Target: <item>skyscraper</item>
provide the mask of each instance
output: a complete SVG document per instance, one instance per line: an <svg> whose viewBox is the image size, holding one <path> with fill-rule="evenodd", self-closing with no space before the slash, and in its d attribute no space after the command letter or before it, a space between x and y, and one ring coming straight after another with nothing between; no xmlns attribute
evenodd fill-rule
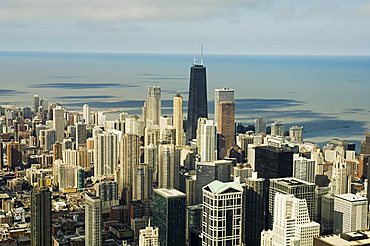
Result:
<svg viewBox="0 0 370 246"><path fill-rule="evenodd" d="M198 162L196 165L196 170L195 193L195 204L202 204L202 188L206 185L215 180L218 180L222 182L231 182L231 173L232 165L231 161L227 160L218 160L213 162Z"/></svg>
<svg viewBox="0 0 370 246"><path fill-rule="evenodd" d="M150 123L152 124L159 125L160 121L161 111L161 88L158 86L149 86L148 89L148 93L146 103L146 124Z"/></svg>
<svg viewBox="0 0 370 246"><path fill-rule="evenodd" d="M102 205L102 210L105 210L110 208L110 207L118 205L119 202L118 197L118 186L116 181L103 180L95 184L96 196L100 197Z"/></svg>
<svg viewBox="0 0 370 246"><path fill-rule="evenodd" d="M102 244L102 203L100 198L89 193L86 193L85 196L85 246L101 246Z"/></svg>
<svg viewBox="0 0 370 246"><path fill-rule="evenodd" d="M186 222L185 218L186 200L186 195L183 193L175 189L154 189L153 206L153 225L159 228L159 237L161 246L185 245L185 240Z"/></svg>
<svg viewBox="0 0 370 246"><path fill-rule="evenodd" d="M302 143L303 141L303 127L301 126L291 126L289 129L289 136L292 142L293 141L298 143Z"/></svg>
<svg viewBox="0 0 370 246"><path fill-rule="evenodd" d="M31 198L31 245L34 246L44 245L45 246L52 246L51 223L51 192L46 188L37 188L32 191Z"/></svg>
<svg viewBox="0 0 370 246"><path fill-rule="evenodd" d="M214 114L214 118L215 124L219 125L218 124L219 108L219 103L227 101L235 103L234 102L234 89L226 88L222 88L220 89L215 89L215 97Z"/></svg>
<svg viewBox="0 0 370 246"><path fill-rule="evenodd" d="M335 195L334 200L334 233L343 233L366 229L368 228L367 223L367 215L368 203L366 198L355 195L355 194L348 193L344 194Z"/></svg>
<svg viewBox="0 0 370 246"><path fill-rule="evenodd" d="M201 131L200 136L201 137L196 140L200 141L200 151L201 161L204 162L211 162L217 160L217 130L216 126L212 120L207 120L206 123L201 125L200 127L202 127Z"/></svg>
<svg viewBox="0 0 370 246"><path fill-rule="evenodd" d="M227 154L235 143L235 103L231 101L221 101L218 105L218 119L217 126L218 132L220 132L225 138L226 150Z"/></svg>
<svg viewBox="0 0 370 246"><path fill-rule="evenodd" d="M275 122L271 124L271 135L276 136L284 136L284 124L283 124L279 122Z"/></svg>
<svg viewBox="0 0 370 246"><path fill-rule="evenodd" d="M172 144L161 144L159 147L159 151L158 172L158 187L161 188L178 188L179 176L179 167L178 158L176 158L176 150L174 145Z"/></svg>
<svg viewBox="0 0 370 246"><path fill-rule="evenodd" d="M77 123L76 126L76 144L77 150L80 147L85 147L86 145L87 135L87 131L86 124L84 123Z"/></svg>
<svg viewBox="0 0 370 246"><path fill-rule="evenodd" d="M85 104L83 106L83 117L84 123L88 125L88 123L89 125L91 121L90 110L89 105Z"/></svg>
<svg viewBox="0 0 370 246"><path fill-rule="evenodd" d="M242 233L243 239L243 244L251 246L259 246L261 238L261 233L265 228L265 217L266 215L265 204L267 200L267 187L265 180L262 178L258 178L257 172L253 172L251 177L246 179L244 187L243 206L243 229Z"/></svg>
<svg viewBox="0 0 370 246"><path fill-rule="evenodd" d="M307 159L306 157L300 156L298 155L300 154L294 154L293 159L293 176L296 178L304 180L312 183L315 182L315 164L316 164L315 160L311 159Z"/></svg>
<svg viewBox="0 0 370 246"><path fill-rule="evenodd" d="M182 97L178 92L173 99L173 126L175 127L176 131L176 146L181 146L184 144L183 141L184 130L183 129L183 99Z"/></svg>
<svg viewBox="0 0 370 246"><path fill-rule="evenodd" d="M39 95L34 95L33 100L33 110L35 115L37 114L39 106L40 106L40 100Z"/></svg>
<svg viewBox="0 0 370 246"><path fill-rule="evenodd" d="M275 195L276 193L287 194L292 194L297 198L306 200L309 217L310 220L315 220L315 190L316 186L314 183L310 183L305 181L294 178L279 178L275 179L270 179L269 190L269 204L268 208L270 217L269 218L269 225L271 229L275 218L274 217L274 209Z"/></svg>
<svg viewBox="0 0 370 246"><path fill-rule="evenodd" d="M94 178L98 178L105 175L108 176L113 175L116 170L117 165L118 161L118 149L117 135L113 133L103 132L104 133L97 134L94 138Z"/></svg>
<svg viewBox="0 0 370 246"><path fill-rule="evenodd" d="M61 106L57 106L57 107L53 109L53 129L56 130L56 141L61 142L63 142L64 136L65 121L64 116L64 110Z"/></svg>
<svg viewBox="0 0 370 246"><path fill-rule="evenodd" d="M274 220L272 233L273 245L290 246L296 245L307 246L312 246L314 237L319 236L320 230L320 225L317 223L312 221L309 216L309 212L307 207L307 203L305 199L299 199L291 195L276 193L274 205Z"/></svg>
<svg viewBox="0 0 370 246"><path fill-rule="evenodd" d="M215 245L221 245L240 246L242 242L242 202L243 188L239 183L235 182L224 183L216 180L203 187L203 209L202 232L201 236L202 238L202 246Z"/></svg>
<svg viewBox="0 0 370 246"><path fill-rule="evenodd" d="M255 119L255 133L259 133L266 134L266 118L264 117L259 117Z"/></svg>
<svg viewBox="0 0 370 246"><path fill-rule="evenodd" d="M150 224L150 220L149 222L149 225L144 229L140 230L139 241L139 246L159 246L159 229L157 228L154 229Z"/></svg>
<svg viewBox="0 0 370 246"><path fill-rule="evenodd" d="M188 109L187 126L186 135L187 141L195 138L196 136L197 122L198 118L208 118L207 92L206 69L206 67L201 64L195 64L191 67L190 74L189 94L188 105Z"/></svg>

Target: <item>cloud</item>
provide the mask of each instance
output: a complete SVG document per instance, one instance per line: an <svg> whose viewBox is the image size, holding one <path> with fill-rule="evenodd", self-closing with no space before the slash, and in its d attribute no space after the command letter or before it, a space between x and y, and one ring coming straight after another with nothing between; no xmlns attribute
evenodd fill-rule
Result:
<svg viewBox="0 0 370 246"><path fill-rule="evenodd" d="M19 94L23 94L23 92L20 92L16 90L8 89L0 89L0 96L13 96Z"/></svg>
<svg viewBox="0 0 370 246"><path fill-rule="evenodd" d="M80 95L78 96L66 96L56 97L53 99L62 100L80 100L97 99L112 99L117 97L110 95L96 95L88 96L90 95L84 96Z"/></svg>
<svg viewBox="0 0 370 246"><path fill-rule="evenodd" d="M60 20L71 19L83 21L109 22L137 20L144 21L169 20L188 20L197 21L217 17L233 17L245 8L258 8L266 4L269 0L204 0L200 1L196 0L179 1L167 0L134 0L62 0L35 0L31 1L27 0L4 0L0 2L0 21L7 21L11 20L18 21L51 19L62 19Z"/></svg>

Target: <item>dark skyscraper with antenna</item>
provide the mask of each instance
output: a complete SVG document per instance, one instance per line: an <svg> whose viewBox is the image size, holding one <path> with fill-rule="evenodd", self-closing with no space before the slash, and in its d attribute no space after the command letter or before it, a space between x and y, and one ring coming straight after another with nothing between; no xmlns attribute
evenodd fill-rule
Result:
<svg viewBox="0 0 370 246"><path fill-rule="evenodd" d="M198 118L202 117L203 118L208 118L207 93L206 67L203 64L203 57L200 64L196 64L195 60L190 72L189 96L188 103L188 112L186 134L187 141L196 138L197 122ZM202 52L203 54L203 47Z"/></svg>

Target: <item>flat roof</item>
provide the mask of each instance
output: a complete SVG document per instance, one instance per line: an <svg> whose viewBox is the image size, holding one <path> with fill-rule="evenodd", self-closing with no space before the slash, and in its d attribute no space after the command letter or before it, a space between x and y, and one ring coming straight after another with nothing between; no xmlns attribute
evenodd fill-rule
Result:
<svg viewBox="0 0 370 246"><path fill-rule="evenodd" d="M297 178L292 177L289 177L285 178L280 178L270 179L270 183L271 182L283 183L289 186L295 186L306 185L315 186L316 184L302 180Z"/></svg>
<svg viewBox="0 0 370 246"><path fill-rule="evenodd" d="M352 202L355 201L367 201L367 199L363 197L350 193L346 193L348 194L339 194L334 196L342 199L345 200Z"/></svg>
<svg viewBox="0 0 370 246"><path fill-rule="evenodd" d="M171 198L178 197L185 197L186 195L182 192L178 190L174 189L171 189L161 188L159 189L154 189L154 193L155 192L160 195L166 197L173 197Z"/></svg>

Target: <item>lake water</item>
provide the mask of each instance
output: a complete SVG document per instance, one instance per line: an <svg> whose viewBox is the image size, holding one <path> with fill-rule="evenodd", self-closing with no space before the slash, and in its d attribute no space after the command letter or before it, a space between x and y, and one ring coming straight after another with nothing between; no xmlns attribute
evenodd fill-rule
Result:
<svg viewBox="0 0 370 246"><path fill-rule="evenodd" d="M246 124L252 124L255 117L264 116L269 122L280 121L286 125L286 129L291 125L304 125L306 139L322 143L335 137L356 141L362 140L366 128L370 122L370 56L247 56L225 55L206 55L203 64L207 67L209 111L213 113L214 88L228 87L235 88L237 120ZM39 94L42 99L63 104L68 109L80 109L83 104L88 103L93 110L122 111L139 114L143 99L145 99L148 85L160 85L162 89L163 107L163 114L171 114L171 98L179 91L187 100L189 69L193 62L193 55L129 54L82 53L4 52L0 52L0 104L32 105L33 94Z"/></svg>

